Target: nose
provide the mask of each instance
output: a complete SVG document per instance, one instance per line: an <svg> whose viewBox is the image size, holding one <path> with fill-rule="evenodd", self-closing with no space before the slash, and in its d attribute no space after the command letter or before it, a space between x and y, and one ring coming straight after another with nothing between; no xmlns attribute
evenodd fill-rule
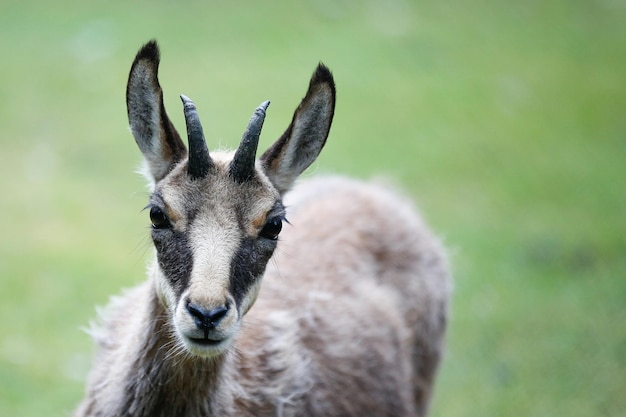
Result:
<svg viewBox="0 0 626 417"><path fill-rule="evenodd" d="M196 326L200 329L206 332L215 329L219 323L226 315L228 311L228 306L224 306L209 310L190 302L188 302L186 306L187 310L194 319Z"/></svg>

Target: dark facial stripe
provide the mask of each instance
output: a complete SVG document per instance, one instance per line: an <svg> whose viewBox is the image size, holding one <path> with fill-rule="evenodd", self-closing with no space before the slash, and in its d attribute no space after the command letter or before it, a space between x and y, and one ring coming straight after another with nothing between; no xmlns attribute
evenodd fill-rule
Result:
<svg viewBox="0 0 626 417"><path fill-rule="evenodd" d="M171 284L175 294L179 297L188 285L190 279L193 266L193 254L186 233L178 232L171 230L153 230L152 236L155 247L157 250L157 257L159 265L165 275Z"/></svg>
<svg viewBox="0 0 626 417"><path fill-rule="evenodd" d="M241 243L231 263L230 286L230 292L234 299L238 309L252 284L261 277L265 270L267 263L271 257L276 246L276 242L261 238L257 238L245 237Z"/></svg>

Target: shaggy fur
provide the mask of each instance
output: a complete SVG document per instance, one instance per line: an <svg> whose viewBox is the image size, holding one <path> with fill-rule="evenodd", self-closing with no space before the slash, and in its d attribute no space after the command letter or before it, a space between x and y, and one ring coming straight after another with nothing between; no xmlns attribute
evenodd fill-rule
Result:
<svg viewBox="0 0 626 417"><path fill-rule="evenodd" d="M412 210L410 204L382 188L340 178L323 178L300 184L286 199L291 226L286 226L276 253L268 265L259 297L247 316L233 350L219 359L201 359L176 351L168 321L168 314L156 296L154 278L113 300L103 317L104 327L94 334L100 348L90 380L87 398L76 415L81 416L398 416L424 416L441 353L449 290L446 260L439 243Z"/></svg>
<svg viewBox="0 0 626 417"><path fill-rule="evenodd" d="M236 182L229 176L232 154L206 154L210 169L200 177L189 176L186 150L165 112L157 77L158 51L155 43L148 43L137 56L129 80L129 115L134 136L146 159L155 190L150 202L157 224L152 233L157 255L144 283L113 299L92 331L98 349L84 399L75 413L75 417L344 416L425 416L443 346L450 288L448 265L443 248L407 200L383 186L335 177L305 181L283 196L300 173L315 159L326 139L334 111L334 84L329 70L319 66L287 132L263 155L244 182ZM225 304L225 317L211 326L195 321L189 306L192 302L208 311ZM288 216L276 248L276 241L263 235L266 228L284 215L283 206Z"/></svg>

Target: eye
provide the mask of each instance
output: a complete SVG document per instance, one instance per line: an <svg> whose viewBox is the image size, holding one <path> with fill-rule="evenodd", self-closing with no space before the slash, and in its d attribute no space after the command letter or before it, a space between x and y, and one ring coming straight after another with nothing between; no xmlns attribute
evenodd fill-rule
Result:
<svg viewBox="0 0 626 417"><path fill-rule="evenodd" d="M153 229L165 229L171 226L169 221L162 209L156 206L152 206L150 209L150 217Z"/></svg>
<svg viewBox="0 0 626 417"><path fill-rule="evenodd" d="M280 233L282 229L282 217L273 217L268 221L260 232L260 236L272 240L277 240Z"/></svg>

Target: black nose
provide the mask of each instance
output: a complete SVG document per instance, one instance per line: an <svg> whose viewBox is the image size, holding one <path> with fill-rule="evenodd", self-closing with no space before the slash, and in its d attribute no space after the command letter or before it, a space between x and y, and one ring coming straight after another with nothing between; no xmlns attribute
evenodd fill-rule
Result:
<svg viewBox="0 0 626 417"><path fill-rule="evenodd" d="M195 323L199 329L206 331L214 329L226 315L228 311L228 307L226 306L220 307L210 310L204 308L190 302L187 302L186 308L194 319Z"/></svg>

